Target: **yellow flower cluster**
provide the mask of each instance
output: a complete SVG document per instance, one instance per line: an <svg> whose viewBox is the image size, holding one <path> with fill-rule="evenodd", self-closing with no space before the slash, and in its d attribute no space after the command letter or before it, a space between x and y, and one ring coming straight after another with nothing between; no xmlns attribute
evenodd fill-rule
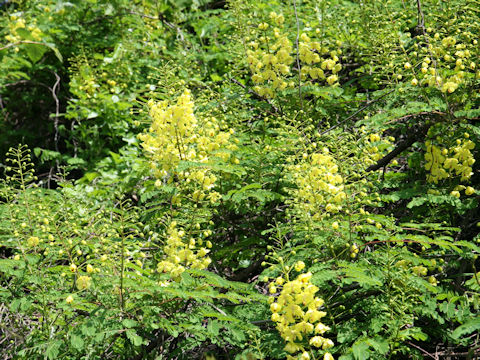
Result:
<svg viewBox="0 0 480 360"><path fill-rule="evenodd" d="M465 82L469 71L474 73L477 65L474 60L476 56L475 51L475 46L466 42L457 42L456 38L452 36L446 36L442 38L438 32L429 37L427 45L421 49L425 56L418 67L413 68L409 62L404 64L404 68L413 72L414 76L411 83L415 85L419 84L437 88L445 93L453 93L461 84ZM414 56L419 56L418 52L414 52ZM420 77L420 81L416 80ZM416 44L417 49L419 44Z"/></svg>
<svg viewBox="0 0 480 360"><path fill-rule="evenodd" d="M324 305L323 299L315 296L319 289L310 282L312 274L309 272L298 275L296 279L292 281L282 282L283 278L277 278L277 280L269 285L271 293L277 291L277 286L282 286L279 296L275 299L271 296L270 305L270 309L272 313L271 319L276 323L276 326L282 337L286 342L285 350L291 354L302 352L301 358L309 358L304 346L307 341L310 346L321 348L324 350L333 347L333 341L322 336L330 328L322 323L321 319L327 314L323 311L317 310ZM327 352L326 359L332 359L331 355ZM288 359L295 359L289 355Z"/></svg>
<svg viewBox="0 0 480 360"><path fill-rule="evenodd" d="M384 153L383 151L391 144L390 140L386 139L382 139L380 135L376 133L372 133L367 136L366 141L366 146L365 150L367 157L368 155L368 160L365 164L371 164L377 161L382 158Z"/></svg>
<svg viewBox="0 0 480 360"><path fill-rule="evenodd" d="M186 184L193 183L199 188L193 194L193 201L199 201L206 197L214 203L219 199L220 194L212 190L215 186L216 178L209 168L209 163L213 157L220 158L224 161L231 161L238 164L238 160L231 156L231 152L238 147L230 141L233 130L221 131L217 120L213 117L202 120L197 119L194 113L194 104L189 90L185 90L175 104L170 104L166 101L156 103L152 101L148 103L150 110L150 115L153 121L148 133L140 134L139 137L142 141L142 145L151 160L150 164L156 177L161 181L172 181L174 174ZM199 164L194 171L182 171L176 172L176 168L182 160Z"/></svg>
<svg viewBox="0 0 480 360"><path fill-rule="evenodd" d="M325 80L330 85L334 85L338 80L338 76L336 75L342 68L341 64L337 62L339 61L338 54L341 54L341 50L333 51L329 53L327 48L321 46L320 42L316 41L312 41L306 33L302 33L300 36L299 47L299 58L304 65L301 68L301 80L307 80L309 76L313 80ZM329 59L326 55L323 59L319 54L325 55L329 54ZM329 70L331 74L327 77L325 72ZM317 66L319 63L320 67Z"/></svg>
<svg viewBox="0 0 480 360"><path fill-rule="evenodd" d="M210 241L205 242L206 247L201 247L203 244L203 240L191 238L187 241L185 238L186 234L184 230L177 227L177 223L173 220L167 230L167 239L164 248L164 259L157 264L157 272L168 272L174 277L180 276L187 268L204 269L211 263L211 259L207 255L210 250L209 249L212 245Z"/></svg>
<svg viewBox="0 0 480 360"><path fill-rule="evenodd" d="M9 23L9 33L5 36L5 40L11 43L16 43L21 41L25 39L25 38L22 34L18 32L19 28L29 32L32 39L36 41L41 41L43 33L35 24L37 20L33 19L32 24L27 26L26 22L23 18L19 18L14 14L11 18L12 22Z"/></svg>
<svg viewBox="0 0 480 360"><path fill-rule="evenodd" d="M27 243L29 247L36 247L40 243L40 239L36 236L32 236L27 239Z"/></svg>
<svg viewBox="0 0 480 360"><path fill-rule="evenodd" d="M325 213L334 213L340 211L347 195L344 191L343 178L338 172L339 168L334 159L329 153L328 149L324 148L322 153L314 153L310 157L304 153L304 158L311 160L305 161L291 167L291 171L298 188L295 195L297 206L301 207L303 211L310 214L315 219L320 219Z"/></svg>
<svg viewBox="0 0 480 360"><path fill-rule="evenodd" d="M428 272L428 269L426 267L422 266L414 266L413 268L412 266L412 271L415 275L420 276L426 276Z"/></svg>
<svg viewBox="0 0 480 360"><path fill-rule="evenodd" d="M247 60L252 76L252 80L255 84L254 91L262 97L271 98L275 97L275 91L280 91L295 85L291 80L291 67L295 64L296 51L286 32L282 32L284 19L283 15L272 12L270 17L273 27L266 23L259 24L258 28L263 36L259 36L258 41L251 41L247 53ZM317 41L312 41L306 33L302 33L299 40L298 53L301 64L301 79L322 80L331 85L335 84L338 80L337 74L341 69L338 56L341 52L340 50L330 52ZM273 36L267 36L267 29L271 29Z"/></svg>
<svg viewBox="0 0 480 360"><path fill-rule="evenodd" d="M447 149L435 145L429 140L425 142L426 148L425 159L426 161L425 168L429 173L427 176L427 181L435 183L444 179L451 178L455 175L460 176L461 181L468 181L473 174L472 169L472 165L476 162L470 150L474 149L475 145L471 140L465 139L457 139L454 147Z"/></svg>
<svg viewBox="0 0 480 360"><path fill-rule="evenodd" d="M274 90L284 90L289 85L286 80L286 76L290 74L290 68L294 61L292 56L293 48L293 44L288 38L286 34L281 33L279 28L273 28L275 40L273 44L269 44L269 38L265 36L260 37L259 42L265 45L266 49L253 40L250 44L251 49L247 50L247 60L252 74L252 81L257 85L253 88L259 95L269 98L274 98ZM283 15L278 15L272 11L270 18L281 28L283 25ZM270 25L263 23L259 25L259 29L265 34Z"/></svg>

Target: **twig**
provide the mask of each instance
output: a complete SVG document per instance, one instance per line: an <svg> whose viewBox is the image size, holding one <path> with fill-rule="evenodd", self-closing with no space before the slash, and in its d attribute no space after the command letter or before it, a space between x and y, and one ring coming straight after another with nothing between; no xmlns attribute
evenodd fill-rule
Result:
<svg viewBox="0 0 480 360"><path fill-rule="evenodd" d="M230 82L231 81L241 87L246 90L256 98L260 100L265 101L271 106L276 113L278 113L280 112L278 108L268 99L261 96L259 94L252 90L248 88L244 85L235 79L234 78L230 78Z"/></svg>
<svg viewBox="0 0 480 360"><path fill-rule="evenodd" d="M441 115L445 116L448 114L443 112L437 111L432 111L430 112L422 112L411 114L406 115L399 118L394 119L387 122L386 121L385 125L393 124L392 123L404 120L409 118L414 117L425 115Z"/></svg>
<svg viewBox="0 0 480 360"><path fill-rule="evenodd" d="M78 146L78 142L75 138L74 133L75 125L76 121L74 119L71 124L71 136L72 142L74 146L74 155L73 157L77 158Z"/></svg>
<svg viewBox="0 0 480 360"><path fill-rule="evenodd" d="M299 22L297 13L296 0L293 0L294 10L296 22L297 31L296 38L296 59L298 71L298 87L299 97L301 109L303 112L303 103L301 89L301 68L299 56L299 39L300 33Z"/></svg>
<svg viewBox="0 0 480 360"><path fill-rule="evenodd" d="M207 303L220 313L225 316L227 316L227 315L224 311L213 304L211 303Z"/></svg>
<svg viewBox="0 0 480 360"><path fill-rule="evenodd" d="M332 130L345 123L356 116L356 115L384 97L390 94L396 90L394 88L386 93L380 96L379 97L367 102L364 106L353 113L345 119L319 134L320 136L324 135Z"/></svg>
<svg viewBox="0 0 480 360"><path fill-rule="evenodd" d="M478 351L478 347L475 349L471 349L470 351L466 352L454 352L444 351L440 353L436 353L437 358L443 358L448 357L452 358L454 357L457 359L461 358L472 359L472 356L476 356L480 355L480 351Z"/></svg>
<svg viewBox="0 0 480 360"><path fill-rule="evenodd" d="M368 172L377 170L385 166L394 158L412 145L419 140L423 139L426 135L427 132L431 125L432 124L424 125L419 129L415 131L403 141L400 141L396 148L379 160L378 159L377 163L370 166L365 170Z"/></svg>
<svg viewBox="0 0 480 360"><path fill-rule="evenodd" d="M53 97L56 105L56 110L54 120L54 127L55 133L54 135L55 149L58 153L58 136L59 138L58 130L58 126L60 111L59 112L60 107L60 103L57 95L59 90L59 87L61 79L59 75L55 72L52 73L54 74L56 79L55 83L52 88L50 88Z"/></svg>
<svg viewBox="0 0 480 360"><path fill-rule="evenodd" d="M165 20L165 16L161 13L157 16L153 16L145 14L132 11L128 11L129 14L136 15L141 17L150 19L155 20L159 20L165 25L171 29L176 30L182 42L184 41L184 36L182 30L177 26Z"/></svg>
<svg viewBox="0 0 480 360"><path fill-rule="evenodd" d="M16 46L20 44L33 44L42 45L46 46L46 44L42 42L26 40L21 40L23 41L20 41L8 44L5 46L0 48L0 51Z"/></svg>
<svg viewBox="0 0 480 360"><path fill-rule="evenodd" d="M129 14L135 15L145 18L156 20L160 20L158 16L153 16L141 13L140 13L133 11L128 11Z"/></svg>
<svg viewBox="0 0 480 360"><path fill-rule="evenodd" d="M58 144L59 134L58 128L60 112L60 104L58 96L59 88L61 79L59 75L54 71L51 72L55 75L56 80L52 88L49 88L51 92L55 102L56 106L54 121L54 140L55 152L59 152ZM50 172L48 179L48 188L50 188L50 181L51 179L52 169L51 167ZM57 172L59 169L59 162L57 158L56 162Z"/></svg>
<svg viewBox="0 0 480 360"><path fill-rule="evenodd" d="M421 30L423 34L425 34L424 15L421 7L421 3L420 0L417 0L417 10L418 22L417 27Z"/></svg>
<svg viewBox="0 0 480 360"><path fill-rule="evenodd" d="M438 357L433 355L432 354L428 352L424 349L417 345L409 341L407 341L408 344L414 347L419 350L424 354L436 360L438 360Z"/></svg>

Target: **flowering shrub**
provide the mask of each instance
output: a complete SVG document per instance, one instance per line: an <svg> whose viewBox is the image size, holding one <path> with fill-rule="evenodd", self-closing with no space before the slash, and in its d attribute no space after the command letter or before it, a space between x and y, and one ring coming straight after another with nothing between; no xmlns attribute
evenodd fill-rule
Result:
<svg viewBox="0 0 480 360"><path fill-rule="evenodd" d="M478 0L357 2L236 0L128 1L59 1L0 1L0 357L7 359L277 359L324 360L453 358L477 356L480 300L478 158L480 96Z"/></svg>

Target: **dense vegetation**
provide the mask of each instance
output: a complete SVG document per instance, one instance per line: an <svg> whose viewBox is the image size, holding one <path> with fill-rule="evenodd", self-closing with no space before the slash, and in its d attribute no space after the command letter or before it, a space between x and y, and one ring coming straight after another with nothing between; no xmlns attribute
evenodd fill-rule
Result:
<svg viewBox="0 0 480 360"><path fill-rule="evenodd" d="M480 357L479 173L480 111L480 4L477 0L328 0L107 0L6 0L0 6L0 355L4 359L455 359Z"/></svg>

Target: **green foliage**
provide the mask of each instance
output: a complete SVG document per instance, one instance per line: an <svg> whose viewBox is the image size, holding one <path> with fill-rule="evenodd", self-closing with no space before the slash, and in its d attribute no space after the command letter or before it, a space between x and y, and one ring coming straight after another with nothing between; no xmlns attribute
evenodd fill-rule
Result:
<svg viewBox="0 0 480 360"><path fill-rule="evenodd" d="M238 0L86 1L4 1L0 6L0 352L2 358L91 359L421 359L427 356L479 356L480 263L478 151L479 147L480 81L478 1L295 1L291 2Z"/></svg>

